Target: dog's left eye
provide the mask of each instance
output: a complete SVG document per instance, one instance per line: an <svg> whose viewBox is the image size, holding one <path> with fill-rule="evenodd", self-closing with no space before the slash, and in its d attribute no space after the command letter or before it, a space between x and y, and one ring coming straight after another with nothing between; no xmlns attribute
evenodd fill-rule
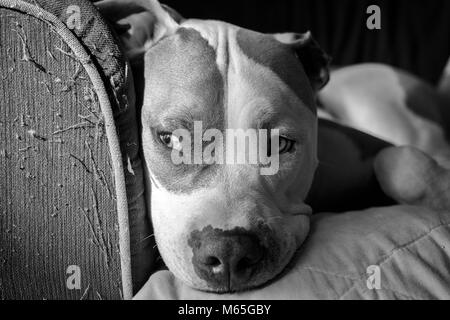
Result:
<svg viewBox="0 0 450 320"><path fill-rule="evenodd" d="M289 152L294 148L295 142L295 141L289 139L281 136L279 138L279 154L281 154Z"/></svg>
<svg viewBox="0 0 450 320"><path fill-rule="evenodd" d="M171 133L165 132L160 132L162 133L158 133L159 140L166 146L169 148L181 151L182 147L181 140L180 138L176 136Z"/></svg>
<svg viewBox="0 0 450 320"><path fill-rule="evenodd" d="M279 140L278 154L282 154L290 152L294 149L295 145L295 141L282 136L278 136ZM268 143L267 152L267 156L271 156L272 147L271 146L271 139L269 139Z"/></svg>

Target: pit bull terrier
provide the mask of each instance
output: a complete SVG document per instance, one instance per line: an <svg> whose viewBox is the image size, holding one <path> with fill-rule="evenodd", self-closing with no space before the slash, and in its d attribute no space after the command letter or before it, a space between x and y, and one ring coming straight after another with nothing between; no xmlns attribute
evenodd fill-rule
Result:
<svg viewBox="0 0 450 320"><path fill-rule="evenodd" d="M403 189L410 177L400 179L403 184L398 186L390 179L392 159L416 159L416 167L427 165L422 171L435 174L435 161L416 149L388 150L382 154L375 174L372 166L376 155L390 144L378 139L360 134L350 128L343 128L338 122L362 129L357 119L336 117L355 107L329 103L348 86L342 81L333 86L320 97L327 106L323 112L331 121L320 121L319 130L316 109L316 92L327 83L329 58L320 48L309 32L302 34L263 34L218 21L184 19L172 9L162 6L155 0L105 0L96 4L104 16L114 23L133 68L138 104L142 105L141 114L143 152L151 187L151 216L158 248L168 268L188 285L205 291L224 292L245 290L264 284L282 272L308 234L312 210L306 197L327 204L327 196L351 204L356 191L362 189L371 190L366 195L376 197L372 184L387 190L390 198L403 202ZM278 134L269 137L270 156L279 158L279 170L274 175L261 175L259 163L222 164L212 163L174 165L171 156L174 150L183 153L182 141L174 132L180 128L192 132L195 121L201 122L204 130L213 129L222 132L228 129L260 129L277 130ZM382 131L382 138L390 137L385 128L369 128L373 136ZM382 122L389 118L391 111L386 107L378 118ZM320 162L325 169L319 180L316 171ZM202 151L212 141L200 141ZM397 118L408 119L407 112ZM376 108L366 114L378 114ZM230 151L227 144L223 152Z"/></svg>

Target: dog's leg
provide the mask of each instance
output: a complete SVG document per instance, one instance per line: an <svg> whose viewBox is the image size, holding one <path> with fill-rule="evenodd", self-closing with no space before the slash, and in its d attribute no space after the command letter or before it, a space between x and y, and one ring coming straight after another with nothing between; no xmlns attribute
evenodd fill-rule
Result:
<svg viewBox="0 0 450 320"><path fill-rule="evenodd" d="M445 99L448 104L450 103L450 57L445 67L440 80L438 87L438 91Z"/></svg>
<svg viewBox="0 0 450 320"><path fill-rule="evenodd" d="M450 108L446 105L442 96L435 88L414 76L389 66L377 64L362 64L339 69L332 73L330 82L319 94L319 98L325 110L337 121L343 124L363 131L385 140L397 146L413 146L430 155L441 164L449 163L450 155L450 147L448 141L449 133L446 114Z"/></svg>
<svg viewBox="0 0 450 320"><path fill-rule="evenodd" d="M390 67L373 64L364 64L341 69L332 74L330 84L318 95L326 110L335 120L351 127L355 127L391 142L398 147L384 149L376 158L374 164L376 175L383 190L386 194L400 203L416 205L422 205L436 209L450 209L450 147L447 140L448 136L446 111L450 108L442 99L443 83L440 91L412 76Z"/></svg>
<svg viewBox="0 0 450 320"><path fill-rule="evenodd" d="M438 163L437 161L421 151L412 147L392 147L381 151L375 159L374 166L377 177L383 190L387 195L404 204L417 205L428 207L437 210L450 210L450 167L446 167Z"/></svg>
<svg viewBox="0 0 450 320"><path fill-rule="evenodd" d="M447 139L450 140L450 57L442 74L437 90L438 93L441 97L443 102L442 113L446 131Z"/></svg>

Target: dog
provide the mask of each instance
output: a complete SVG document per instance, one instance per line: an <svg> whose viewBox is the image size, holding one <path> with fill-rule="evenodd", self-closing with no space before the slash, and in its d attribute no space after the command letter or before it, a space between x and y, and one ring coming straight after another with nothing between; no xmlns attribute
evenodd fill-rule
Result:
<svg viewBox="0 0 450 320"><path fill-rule="evenodd" d="M221 293L246 290L263 285L282 273L309 233L312 202L315 211L345 206L357 201L356 192L365 196L361 206L381 205L398 202L425 204L435 206L446 206L447 198L435 196L450 187L441 177L447 156L438 150L448 150L443 129L421 114L404 107L404 88L399 85L387 89L394 94L385 98L383 111L377 107L379 94L362 81L370 71L380 84L392 69L377 73L381 68L370 66L336 71L335 79L318 94L329 80L329 58L309 33L263 34L219 21L185 19L175 11L152 0L106 0L95 3L104 16L115 26L132 67L141 117L142 145L151 192L151 218L159 251L168 268L180 279L190 286L201 290ZM173 164L173 150L183 153L182 141L174 132L179 128L192 133L195 122L200 122L204 128L223 132L228 129L278 130L278 135L269 137L270 157L280 159L277 173L262 176L260 163L219 164L215 163ZM433 176L438 183L424 183L411 191L406 187L422 175ZM317 101L322 105L320 121L317 116ZM200 151L208 147L208 142L200 141ZM400 143L417 147L392 148ZM416 132L424 132L417 145ZM183 152L195 157L195 149ZM392 83L398 73L391 73ZM365 131L372 136L363 134L355 129Z"/></svg>

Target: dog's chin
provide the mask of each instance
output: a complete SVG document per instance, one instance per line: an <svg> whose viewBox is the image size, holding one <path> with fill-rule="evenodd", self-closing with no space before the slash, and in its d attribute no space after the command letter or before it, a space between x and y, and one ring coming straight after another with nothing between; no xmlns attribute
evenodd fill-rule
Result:
<svg viewBox="0 0 450 320"><path fill-rule="evenodd" d="M310 229L310 217L305 215L297 215L285 220L283 226L277 225L273 225L269 228L265 225L263 234L266 235L265 243L268 250L260 263L252 270L251 274L246 281L235 281L227 286L205 280L205 276L197 272L192 264L192 257L186 257L183 253L178 256L184 258L172 259L177 255L165 255L166 251L162 249L161 253L169 268L177 278L186 285L194 289L201 291L219 294L226 294L252 290L267 286L276 281L285 275L295 263L296 253L306 239ZM277 233L272 231L277 229ZM168 258L172 260L166 260Z"/></svg>

